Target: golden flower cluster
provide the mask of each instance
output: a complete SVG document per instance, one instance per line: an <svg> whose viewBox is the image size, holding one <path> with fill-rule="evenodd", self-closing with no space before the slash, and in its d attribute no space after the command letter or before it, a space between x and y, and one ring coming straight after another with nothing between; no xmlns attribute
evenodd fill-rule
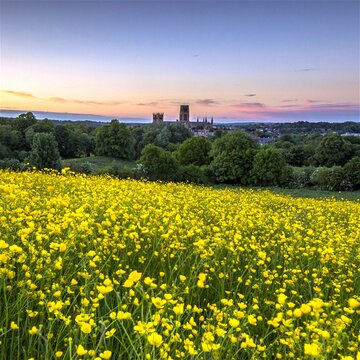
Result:
<svg viewBox="0 0 360 360"><path fill-rule="evenodd" d="M297 199L264 191L240 190L220 190L183 184L166 184L59 173L18 173L0 171L0 358L45 359L258 359L360 359L360 204L348 201Z"/></svg>

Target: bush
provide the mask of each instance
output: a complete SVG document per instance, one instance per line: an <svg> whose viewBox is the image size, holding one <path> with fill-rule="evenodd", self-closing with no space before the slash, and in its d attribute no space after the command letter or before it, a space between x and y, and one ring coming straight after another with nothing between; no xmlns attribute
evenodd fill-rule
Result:
<svg viewBox="0 0 360 360"><path fill-rule="evenodd" d="M337 133L332 133L324 136L316 150L315 156L316 162L320 165L329 167L337 165L344 165L349 157L351 153L351 145L345 141L343 137Z"/></svg>
<svg viewBox="0 0 360 360"><path fill-rule="evenodd" d="M329 168L323 167L317 167L311 176L311 182L315 185L313 186L319 187L325 189L327 188L328 180L330 175L330 171Z"/></svg>
<svg viewBox="0 0 360 360"><path fill-rule="evenodd" d="M210 153L212 160L210 164L210 169L217 183L237 183L245 185L250 183L250 173L255 155L258 149L258 145L255 140L250 137L245 133L241 131L233 131L217 139L212 143L212 147Z"/></svg>
<svg viewBox="0 0 360 360"><path fill-rule="evenodd" d="M255 155L253 165L251 172L252 177L256 185L265 186L277 186L288 185L291 180L291 174L292 168L287 164L281 151L275 148L271 147L266 147L268 148L263 148Z"/></svg>
<svg viewBox="0 0 360 360"><path fill-rule="evenodd" d="M148 144L142 151L141 156L139 162L143 166L146 177L150 180L175 181L181 180L180 166L176 159L172 155L170 152L166 151L161 148L157 146L152 144Z"/></svg>
<svg viewBox="0 0 360 360"><path fill-rule="evenodd" d="M50 168L55 169L60 169L61 167L60 156L57 143L53 134L47 133L36 133L33 138L31 149L29 156L29 161L38 169Z"/></svg>
<svg viewBox="0 0 360 360"><path fill-rule="evenodd" d="M28 159L29 154L28 152L23 150L24 151L19 151L17 154L17 158L22 162L26 161L27 157Z"/></svg>
<svg viewBox="0 0 360 360"><path fill-rule="evenodd" d="M192 165L186 165L181 167L180 172L181 170L181 177L182 181L187 182L189 182L199 184L204 184L208 182L208 180L206 176L203 168L195 165L190 164Z"/></svg>
<svg viewBox="0 0 360 360"><path fill-rule="evenodd" d="M211 147L210 141L205 138L199 137L193 137L186 140L180 145L176 151L175 155L179 162L183 165L191 165L191 164L199 166L205 165L209 164L210 160L209 154Z"/></svg>
<svg viewBox="0 0 360 360"><path fill-rule="evenodd" d="M15 171L23 171L29 169L29 167L28 165L21 162L17 159L11 159L7 158L9 159L0 160L0 169L7 169Z"/></svg>
<svg viewBox="0 0 360 360"><path fill-rule="evenodd" d="M4 159L9 158L12 156L12 152L9 148L4 145L0 143L0 159Z"/></svg>
<svg viewBox="0 0 360 360"><path fill-rule="evenodd" d="M105 170L106 173L110 175L114 176L120 179L125 179L129 178L136 179L141 179L143 176L143 174L140 167L137 167L136 169L126 166L116 165L112 165L111 167Z"/></svg>
<svg viewBox="0 0 360 360"><path fill-rule="evenodd" d="M94 167L90 162L86 161L87 162L82 162L75 160L74 160L70 162L69 165L70 170L77 173L90 174L94 173L95 168Z"/></svg>
<svg viewBox="0 0 360 360"><path fill-rule="evenodd" d="M336 191L343 190L348 190L352 185L346 180L345 173L344 169L340 166L334 166L330 168L322 167L315 170L311 177L311 181L315 184L314 185L326 190Z"/></svg>
<svg viewBox="0 0 360 360"><path fill-rule="evenodd" d="M347 180L351 185L352 189L356 190L360 188L360 157L356 156L346 163L344 167L345 176Z"/></svg>
<svg viewBox="0 0 360 360"><path fill-rule="evenodd" d="M123 123L119 123L117 120L113 119L110 124L101 126L96 129L95 134L95 141L96 145L95 152L97 155L114 157L122 159L132 159L135 154L135 140L130 130Z"/></svg>
<svg viewBox="0 0 360 360"><path fill-rule="evenodd" d="M311 178L311 177L315 170L315 167L309 166L307 167L293 167L292 170L292 175L291 177L290 186L296 188L302 188L307 187L313 185Z"/></svg>

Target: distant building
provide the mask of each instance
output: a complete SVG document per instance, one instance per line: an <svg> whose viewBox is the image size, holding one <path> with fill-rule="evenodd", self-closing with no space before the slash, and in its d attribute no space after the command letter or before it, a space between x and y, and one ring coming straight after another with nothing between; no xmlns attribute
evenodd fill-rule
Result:
<svg viewBox="0 0 360 360"><path fill-rule="evenodd" d="M162 124L164 121L164 113L162 113L156 112L158 113L153 113L153 124Z"/></svg>
<svg viewBox="0 0 360 360"><path fill-rule="evenodd" d="M348 132L341 134L341 136L346 137L359 137L360 135L360 133L353 133Z"/></svg>
<svg viewBox="0 0 360 360"><path fill-rule="evenodd" d="M181 124L188 128L190 127L190 118L189 105L181 105L180 107L180 111L179 120Z"/></svg>
<svg viewBox="0 0 360 360"><path fill-rule="evenodd" d="M192 129L202 130L206 132L213 127L213 119L211 116L211 121L210 119L209 121L207 117L203 117L201 122L199 119L199 117L197 117L197 121L190 121L190 116L189 105L181 105L180 107L179 122L187 128Z"/></svg>
<svg viewBox="0 0 360 360"><path fill-rule="evenodd" d="M262 145L274 142L275 140L276 142L276 139L272 137L255 137L255 141L256 140L258 144Z"/></svg>

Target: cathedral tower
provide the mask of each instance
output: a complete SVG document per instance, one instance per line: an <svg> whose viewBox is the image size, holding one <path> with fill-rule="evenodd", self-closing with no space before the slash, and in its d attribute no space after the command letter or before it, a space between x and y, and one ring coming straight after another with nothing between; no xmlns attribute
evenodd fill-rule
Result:
<svg viewBox="0 0 360 360"><path fill-rule="evenodd" d="M180 112L179 119L180 123L184 125L185 127L189 127L190 123L189 105L181 105L180 108Z"/></svg>

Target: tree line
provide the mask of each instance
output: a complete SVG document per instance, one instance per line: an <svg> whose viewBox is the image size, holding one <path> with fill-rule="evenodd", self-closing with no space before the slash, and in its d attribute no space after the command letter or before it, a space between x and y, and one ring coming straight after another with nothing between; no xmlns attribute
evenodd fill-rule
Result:
<svg viewBox="0 0 360 360"><path fill-rule="evenodd" d="M38 121L32 113L25 113L12 120L0 119L0 167L9 167L13 169L27 169L34 166L38 169L50 168L61 169L61 159L71 159L95 155L108 156L120 159L137 161L137 168L117 166L107 169L108 173L120 177L146 178L150 180L175 181L186 181L198 183L220 183L261 186L304 187L314 186L331 190L355 190L360 188L360 137L344 137L330 130L326 135L312 134L284 134L272 143L260 146L252 136L240 130L230 131L215 131L214 136L206 138L192 136L192 132L178 123L162 125L147 125L130 128L116 120L96 128L80 124L57 124L47 119ZM81 172L92 173L92 168L86 164L77 164L73 170ZM296 129L304 124L296 124Z"/></svg>

